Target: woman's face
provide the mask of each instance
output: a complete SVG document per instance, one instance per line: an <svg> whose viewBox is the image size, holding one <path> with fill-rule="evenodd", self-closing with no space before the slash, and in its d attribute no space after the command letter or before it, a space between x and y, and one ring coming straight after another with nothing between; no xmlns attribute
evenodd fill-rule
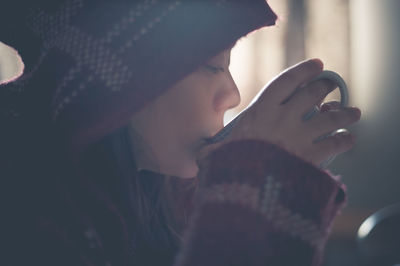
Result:
<svg viewBox="0 0 400 266"><path fill-rule="evenodd" d="M223 127L223 118L225 111L238 105L240 101L240 96L237 88L228 69L230 60L230 48L211 59L205 64L175 84L132 118L132 130L133 144L138 167L160 172L166 174L184 177L194 177L197 173L196 155L204 143L204 139L213 136Z"/></svg>

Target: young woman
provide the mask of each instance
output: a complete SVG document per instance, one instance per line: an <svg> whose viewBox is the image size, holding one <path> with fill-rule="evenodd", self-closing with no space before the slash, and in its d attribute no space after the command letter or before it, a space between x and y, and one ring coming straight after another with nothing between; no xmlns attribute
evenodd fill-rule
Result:
<svg viewBox="0 0 400 266"><path fill-rule="evenodd" d="M267 86L223 140L211 144L210 139L222 129L224 112L240 103L239 93L229 72L230 50L238 39L261 27L275 24L276 16L264 0L240 1L121 1L114 3L90 0L43 1L33 8L11 2L9 15L5 17L16 27L4 27L0 32L4 42L16 48L21 54L26 66L24 74L17 80L3 87L3 93L9 101L2 107L5 127L2 146L8 162L1 170L7 176L11 210L19 209L19 219L9 214L7 265L178 265L318 265L322 260L323 249L333 220L345 200L343 184L318 166L327 159L351 148L355 138L349 133L340 133L315 143L317 137L354 123L361 117L358 108L342 108L335 102L322 105L318 114L307 122L300 118L314 106L319 104L335 86L327 81L310 82L324 69L319 59L307 60L285 71ZM299 92L286 101L299 86Z"/></svg>

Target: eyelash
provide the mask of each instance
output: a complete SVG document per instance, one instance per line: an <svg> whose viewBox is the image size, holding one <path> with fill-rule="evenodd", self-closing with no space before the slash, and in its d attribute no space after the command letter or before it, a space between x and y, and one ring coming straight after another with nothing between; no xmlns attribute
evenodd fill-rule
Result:
<svg viewBox="0 0 400 266"><path fill-rule="evenodd" d="M220 72L224 72L226 70L222 67L218 67L210 65L205 65L204 67L208 70L215 74L216 74Z"/></svg>

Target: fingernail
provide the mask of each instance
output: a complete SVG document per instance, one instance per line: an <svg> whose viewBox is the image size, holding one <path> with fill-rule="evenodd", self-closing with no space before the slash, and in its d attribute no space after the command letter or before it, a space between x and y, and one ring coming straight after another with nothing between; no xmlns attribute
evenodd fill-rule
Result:
<svg viewBox="0 0 400 266"><path fill-rule="evenodd" d="M326 112L330 110L332 110L332 106L329 104L323 104L320 109L320 112Z"/></svg>
<svg viewBox="0 0 400 266"><path fill-rule="evenodd" d="M351 108L350 111L350 113L354 118L359 119L361 115L361 111L357 108Z"/></svg>
<svg viewBox="0 0 400 266"><path fill-rule="evenodd" d="M324 64L323 63L319 58L313 58L315 59L310 60L314 62L317 67L318 65L318 68L323 69Z"/></svg>
<svg viewBox="0 0 400 266"><path fill-rule="evenodd" d="M356 140L356 136L352 134L349 133L349 134L344 137L347 138L348 141L353 145L355 144Z"/></svg>
<svg viewBox="0 0 400 266"><path fill-rule="evenodd" d="M341 133L337 133L335 136L339 138L342 138L352 143L354 143L356 139L355 135L351 134L353 133L347 132L339 132Z"/></svg>

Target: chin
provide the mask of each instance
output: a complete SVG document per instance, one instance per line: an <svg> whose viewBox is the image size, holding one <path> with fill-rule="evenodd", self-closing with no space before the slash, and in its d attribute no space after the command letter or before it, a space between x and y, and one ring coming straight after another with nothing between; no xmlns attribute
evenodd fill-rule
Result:
<svg viewBox="0 0 400 266"><path fill-rule="evenodd" d="M199 170L197 164L193 166L190 166L184 167L180 169L174 173L173 173L169 175L175 176L181 178L183 178L188 179L197 177Z"/></svg>
<svg viewBox="0 0 400 266"><path fill-rule="evenodd" d="M199 168L197 162L197 155L198 154L195 153L191 154L187 154L179 156L175 156L173 160L166 160L163 165L160 165L160 169L159 170L161 174L182 178L193 178L197 176L198 174Z"/></svg>

